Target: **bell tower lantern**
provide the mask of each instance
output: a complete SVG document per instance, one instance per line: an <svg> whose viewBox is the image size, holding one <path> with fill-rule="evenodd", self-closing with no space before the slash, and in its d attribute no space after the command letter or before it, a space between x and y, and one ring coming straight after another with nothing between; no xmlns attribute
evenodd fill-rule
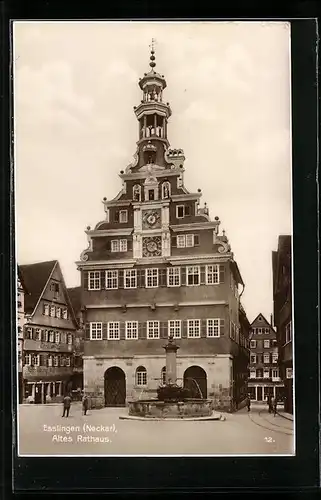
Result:
<svg viewBox="0 0 321 500"><path fill-rule="evenodd" d="M142 98L140 104L134 107L135 114L139 124L139 135L137 144L139 151L139 166L145 165L151 163L156 163L161 166L164 166L164 150L168 148L169 144L167 136L167 126L168 120L171 115L171 110L169 104L164 102L163 97L163 92L167 85L164 76L155 71L156 64L155 60L154 39L151 46L151 52L149 65L151 69L139 81L139 86L142 91Z"/></svg>

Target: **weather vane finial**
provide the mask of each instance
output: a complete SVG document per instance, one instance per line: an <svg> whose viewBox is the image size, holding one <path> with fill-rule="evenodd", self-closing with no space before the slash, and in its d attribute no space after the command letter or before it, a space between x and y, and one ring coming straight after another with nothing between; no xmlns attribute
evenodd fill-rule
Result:
<svg viewBox="0 0 321 500"><path fill-rule="evenodd" d="M152 52L154 52L155 44L156 41L153 37L151 43L149 46L150 47Z"/></svg>

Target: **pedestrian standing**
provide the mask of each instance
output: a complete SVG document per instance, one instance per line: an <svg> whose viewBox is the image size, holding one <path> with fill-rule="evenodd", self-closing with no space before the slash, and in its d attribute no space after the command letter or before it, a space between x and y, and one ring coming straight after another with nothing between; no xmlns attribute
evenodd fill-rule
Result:
<svg viewBox="0 0 321 500"><path fill-rule="evenodd" d="M277 407L277 400L274 396L271 401L272 408L274 416L275 418Z"/></svg>
<svg viewBox="0 0 321 500"><path fill-rule="evenodd" d="M88 398L86 394L84 394L82 400L83 415L86 415L88 408Z"/></svg>
<svg viewBox="0 0 321 500"><path fill-rule="evenodd" d="M247 399L247 406L248 412L250 412L251 402L250 396L248 396Z"/></svg>
<svg viewBox="0 0 321 500"><path fill-rule="evenodd" d="M272 413L272 395L270 394L268 394L267 399L268 409L269 413Z"/></svg>
<svg viewBox="0 0 321 500"><path fill-rule="evenodd" d="M62 417L68 417L69 415L70 408L71 404L71 398L68 394L64 397L63 402L63 413Z"/></svg>

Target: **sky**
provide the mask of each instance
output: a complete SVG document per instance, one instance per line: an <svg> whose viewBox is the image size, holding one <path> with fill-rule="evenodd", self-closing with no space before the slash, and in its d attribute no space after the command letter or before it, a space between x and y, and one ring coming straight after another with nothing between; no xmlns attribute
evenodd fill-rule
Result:
<svg viewBox="0 0 321 500"><path fill-rule="evenodd" d="M186 157L184 179L186 188L192 192L202 188L201 204L207 202L211 217L219 216L245 283L245 289L241 300L251 322L261 311L269 321L273 308L272 285L272 251L277 249L278 235L292 232L291 195L290 24L281 22L186 22L182 23L150 22L15 22L13 38L16 234L18 264L24 264L55 259L59 261L68 287L79 286L80 276L75 263L87 245L85 230L88 225L92 227L105 218L102 198L113 199L122 187L118 174L132 161L138 138L138 127L133 108L142 99L137 80L149 71L150 40L155 39L156 70L165 76L167 84L163 99L170 103L173 114L169 120L168 137L172 148L183 148Z"/></svg>

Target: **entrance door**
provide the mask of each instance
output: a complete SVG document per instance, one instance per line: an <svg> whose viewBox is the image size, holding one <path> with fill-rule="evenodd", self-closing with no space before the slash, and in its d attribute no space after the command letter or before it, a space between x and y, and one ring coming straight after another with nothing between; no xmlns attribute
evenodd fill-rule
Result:
<svg viewBox="0 0 321 500"><path fill-rule="evenodd" d="M257 389L257 401L262 401L263 399L263 391L261 386L258 386Z"/></svg>
<svg viewBox="0 0 321 500"><path fill-rule="evenodd" d="M197 366L191 366L185 371L184 376L184 387L190 390L191 394L191 397L196 398L200 398L207 399L207 379L206 372L201 367Z"/></svg>
<svg viewBox="0 0 321 500"><path fill-rule="evenodd" d="M114 407L121 406L125 406L126 396L126 386L125 373L120 368L116 367L112 367L107 369L104 376L104 386L105 402L105 406Z"/></svg>
<svg viewBox="0 0 321 500"><path fill-rule="evenodd" d="M41 404L42 402L42 384L36 384L35 387L35 398L34 403L37 404Z"/></svg>

